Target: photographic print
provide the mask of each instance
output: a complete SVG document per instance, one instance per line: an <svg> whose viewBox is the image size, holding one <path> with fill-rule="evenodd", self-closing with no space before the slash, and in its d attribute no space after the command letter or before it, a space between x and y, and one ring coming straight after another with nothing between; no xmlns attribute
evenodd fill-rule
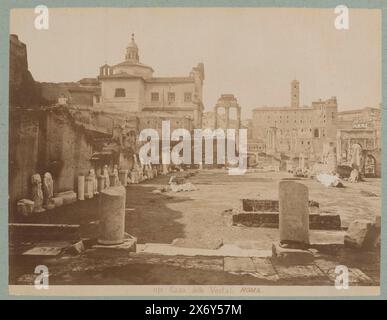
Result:
<svg viewBox="0 0 387 320"><path fill-rule="evenodd" d="M11 8L9 19L9 143L8 170L9 294L34 296L221 297L302 296L378 296L380 292L382 168L382 14L379 8L354 8L344 5L317 8L277 7L273 1L272 7L108 7L50 7L49 3L27 8Z"/></svg>

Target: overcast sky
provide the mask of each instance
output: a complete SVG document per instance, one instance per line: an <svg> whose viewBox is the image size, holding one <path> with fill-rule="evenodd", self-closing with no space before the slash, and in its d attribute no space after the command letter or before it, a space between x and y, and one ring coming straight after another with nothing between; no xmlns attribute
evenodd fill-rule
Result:
<svg viewBox="0 0 387 320"><path fill-rule="evenodd" d="M95 77L104 63L115 64L123 61L126 47L133 32L140 51L140 61L152 67L155 71L154 76L188 76L191 68L201 61L205 67L204 100L205 109L211 111L221 93L233 93L241 105L243 118L250 117L252 109L258 106L286 106L290 104L290 81L296 77L300 82L301 92L301 105L310 105L312 101L337 96L340 111L378 105L381 101L381 18L379 10L353 9L349 10L350 30L336 30L334 26L334 9L313 9L217 8L195 9L189 8L169 9L97 8L50 9L49 30L38 30L34 28L35 13L33 9L16 9L12 11L10 32L16 34L27 45L29 68L36 80L48 82L77 81L84 77Z"/></svg>

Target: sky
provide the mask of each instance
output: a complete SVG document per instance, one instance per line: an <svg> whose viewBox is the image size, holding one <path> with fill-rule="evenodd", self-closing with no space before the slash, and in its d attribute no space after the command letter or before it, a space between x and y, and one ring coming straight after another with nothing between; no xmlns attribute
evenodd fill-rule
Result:
<svg viewBox="0 0 387 320"><path fill-rule="evenodd" d="M236 8L49 8L49 30L39 30L34 27L35 14L34 8L26 9L13 9L11 13L10 33L16 34L27 46L29 68L35 80L43 82L64 82L77 81L85 77L97 77L100 66L106 63L112 65L124 61L125 49L133 32L139 49L140 62L150 66L155 70L154 76L188 76L192 68L200 62L204 62L205 74L203 100L206 112L212 110L221 93L233 93L242 108L242 118L251 118L251 109L262 106L290 106L290 82L295 78L300 81L300 105L310 105L312 101L337 96L339 111L378 106L381 101L381 12L377 9L349 9L349 30L337 30L334 25L336 17L334 9Z"/></svg>

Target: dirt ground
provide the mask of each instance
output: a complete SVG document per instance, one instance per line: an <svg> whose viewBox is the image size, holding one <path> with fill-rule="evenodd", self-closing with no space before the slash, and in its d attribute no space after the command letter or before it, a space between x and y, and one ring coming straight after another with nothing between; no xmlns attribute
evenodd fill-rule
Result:
<svg viewBox="0 0 387 320"><path fill-rule="evenodd" d="M283 178L291 177L289 173L275 172L268 172L248 173L242 176L234 176L228 175L226 170L204 170L189 179L199 190L190 192L153 194L152 191L167 182L169 178L161 176L151 181L128 187L127 196L127 207L135 209L128 212L126 219L126 231L137 237L139 243L155 242L160 243L170 243L177 238L183 238L180 244L189 247L215 246L220 240L224 243L234 243L252 241L261 243L261 249L270 249L272 241L278 239L278 230L266 228L253 228L233 226L228 221L229 217L224 213L225 210L240 207L241 198L278 199L278 182ZM346 188L328 188L313 179L302 179L302 183L309 187L309 198L319 202L321 212L339 214L344 228L355 219L374 219L376 213L380 212L380 179L369 179L365 182L359 183L345 183ZM322 241L325 236L328 237L335 232L311 231L311 237Z"/></svg>
<svg viewBox="0 0 387 320"><path fill-rule="evenodd" d="M202 170L187 180L199 189L195 191L176 193L172 192L154 193L154 190L166 185L170 176L160 176L152 180L128 186L126 204L126 232L138 238L138 248L143 248L147 244L172 244L181 248L217 249L222 245L232 245L242 249L254 249L270 251L273 242L279 240L279 229L235 226L231 224L231 216L226 210L240 207L241 198L278 199L278 182L283 178L291 177L289 173L273 172L261 172L247 173L242 176L229 176L226 170ZM339 250L333 254L321 255L321 259L307 269L298 269L289 275L290 268L284 269L269 262L279 280L273 283L265 276L260 277L232 272L233 268L243 265L247 268L256 268L261 265L267 267L267 262L259 259L253 263L249 259L234 257L229 262L229 267L225 266L226 257L191 257L187 267L187 259L177 256L165 256L154 253L146 255L136 254L124 259L97 259L85 257L60 258L56 261L48 261L52 275L51 280L58 284L278 284L317 284L332 283L325 267L341 263L367 274L366 284L379 282L379 252L363 253ZM346 188L327 188L314 180L302 178L302 182L309 187L309 199L319 202L321 212L338 213L341 217L344 229L354 219L374 219L376 214L380 214L380 179L368 179L364 182L352 184L344 182ZM21 220L16 217L12 220L25 222L81 224L81 237L91 238L96 237L98 230L98 218L97 214L98 198L94 198L52 210L30 218ZM17 284L28 284L36 261L18 257L10 257L10 282ZM344 231L324 231L310 230L311 244L343 243ZM305 270L312 273L310 279L305 278Z"/></svg>

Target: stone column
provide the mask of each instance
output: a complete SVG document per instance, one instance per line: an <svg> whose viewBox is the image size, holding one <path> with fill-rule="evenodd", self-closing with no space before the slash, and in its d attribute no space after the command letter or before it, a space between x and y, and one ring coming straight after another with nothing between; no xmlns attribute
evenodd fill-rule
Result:
<svg viewBox="0 0 387 320"><path fill-rule="evenodd" d="M342 161L342 152L341 135L341 130L338 130L336 139L336 143L337 149L336 148L337 156L337 162L339 165Z"/></svg>
<svg viewBox="0 0 387 320"><path fill-rule="evenodd" d="M85 183L85 177L83 176L78 176L78 182L77 186L78 196L78 200L84 200Z"/></svg>
<svg viewBox="0 0 387 320"><path fill-rule="evenodd" d="M303 184L293 181L279 181L279 220L280 240L281 244L291 243L300 244L309 244L309 209L308 188Z"/></svg>
<svg viewBox="0 0 387 320"><path fill-rule="evenodd" d="M85 197L89 199L94 197L94 181L93 177L89 176L87 176L85 180Z"/></svg>
<svg viewBox="0 0 387 320"><path fill-rule="evenodd" d="M237 119L236 136L236 151L239 152L239 131L241 127L241 109L238 105L236 108L237 112Z"/></svg>
<svg viewBox="0 0 387 320"><path fill-rule="evenodd" d="M127 185L127 180L128 170L120 170L119 173L119 178L122 186L126 187Z"/></svg>
<svg viewBox="0 0 387 320"><path fill-rule="evenodd" d="M330 146L329 149L327 157L327 169L329 173L333 173L337 172L337 158L336 149L334 146Z"/></svg>
<svg viewBox="0 0 387 320"><path fill-rule="evenodd" d="M239 107L237 107L237 129L238 131L241 127L241 108Z"/></svg>
<svg viewBox="0 0 387 320"><path fill-rule="evenodd" d="M126 189L122 186L117 187L112 187L102 191L99 200L99 231L98 244L111 245L119 244L124 242L125 220Z"/></svg>
<svg viewBox="0 0 387 320"><path fill-rule="evenodd" d="M109 174L109 187L113 187L117 185L115 185L116 181L116 177L114 173L110 173L112 174Z"/></svg>
<svg viewBox="0 0 387 320"><path fill-rule="evenodd" d="M305 159L304 154L301 153L299 156L299 166L301 170L302 168L302 171L305 167Z"/></svg>
<svg viewBox="0 0 387 320"><path fill-rule="evenodd" d="M225 124L225 128L228 129L229 127L229 121L230 113L229 115L230 109L229 107L225 107L225 119L226 123Z"/></svg>
<svg viewBox="0 0 387 320"><path fill-rule="evenodd" d="M215 106L214 115L214 129L217 129L218 125L218 108L219 107Z"/></svg>
<svg viewBox="0 0 387 320"><path fill-rule="evenodd" d="M106 179L104 175L98 175L97 178L98 190L97 188L98 192L102 192L105 188L105 182L106 184L105 179Z"/></svg>

